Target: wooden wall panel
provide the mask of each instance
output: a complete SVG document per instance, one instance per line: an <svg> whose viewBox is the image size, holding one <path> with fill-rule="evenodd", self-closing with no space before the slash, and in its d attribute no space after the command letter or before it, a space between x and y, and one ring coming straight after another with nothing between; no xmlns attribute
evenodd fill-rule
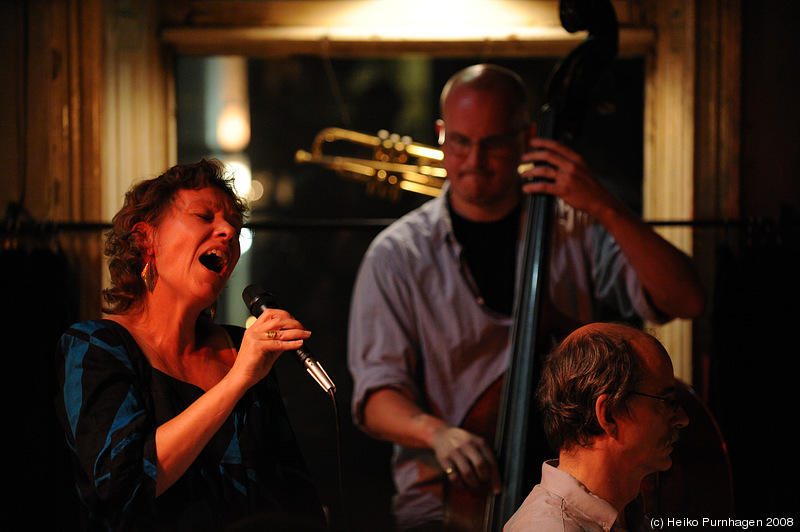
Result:
<svg viewBox="0 0 800 532"><path fill-rule="evenodd" d="M105 23L106 56L104 62L104 94L106 102L103 125L104 137L103 162L104 181L102 218L109 221L121 206L124 194L133 182L145 177L151 177L177 162L177 141L175 131L174 93L172 86L171 58L159 41L158 34L161 13L158 2L123 0L105 0L107 5Z"/></svg>
<svg viewBox="0 0 800 532"><path fill-rule="evenodd" d="M695 2L691 0L663 0L651 6L650 16L654 25L659 28L657 41L647 60L648 69L646 81L643 207L643 217L648 220L691 220L693 215L695 66ZM657 327L658 335L672 357L676 376L688 383L692 383L692 349L691 320L676 320L664 326ZM657 230L663 236L685 252L692 254L692 233L689 227L662 227Z"/></svg>
<svg viewBox="0 0 800 532"><path fill-rule="evenodd" d="M3 4L3 53L14 83L8 85L2 105L3 125L8 125L0 151L4 167L2 192L3 208L20 203L33 221L67 224L95 224L109 221L131 181L174 164L176 147L169 57L158 40L157 29L161 13L159 3L146 0L19 0ZM100 313L100 290L106 273L98 235L87 228L83 239L72 231L61 240L73 266L80 276L81 317L97 317ZM141 23L122 32L118 26L132 17Z"/></svg>
<svg viewBox="0 0 800 532"><path fill-rule="evenodd" d="M719 300L714 292L718 267L718 251L722 245L737 247L738 230L730 230L725 224L740 219L741 154L742 28L741 2L737 1L716 0L698 3L697 74L694 180L695 199L694 206L694 219L717 222L697 229L694 234L694 255L702 279L709 292L710 306ZM712 305L707 314L709 319L695 320L693 351L694 370L696 387L708 395L713 364L712 325L710 317L714 309Z"/></svg>

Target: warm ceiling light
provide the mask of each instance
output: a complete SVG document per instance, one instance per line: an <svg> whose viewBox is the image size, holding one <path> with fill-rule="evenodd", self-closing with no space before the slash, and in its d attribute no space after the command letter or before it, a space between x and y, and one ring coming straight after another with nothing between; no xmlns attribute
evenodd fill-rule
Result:
<svg viewBox="0 0 800 532"><path fill-rule="evenodd" d="M529 35L531 31L546 32L552 29L564 31L560 26L554 27L552 10L544 7L537 10L530 3L523 5L518 1L490 0L372 0L332 15L322 23L331 30L331 34L352 35L356 32L364 36L418 38L436 36L443 39L459 39L475 37L507 36L515 33ZM556 11L556 24L559 24Z"/></svg>

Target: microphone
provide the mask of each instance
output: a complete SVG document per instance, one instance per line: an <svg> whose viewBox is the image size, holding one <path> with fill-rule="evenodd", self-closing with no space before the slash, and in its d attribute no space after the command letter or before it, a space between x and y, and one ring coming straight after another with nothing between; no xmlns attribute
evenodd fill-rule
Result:
<svg viewBox="0 0 800 532"><path fill-rule="evenodd" d="M244 289L242 295L244 302L252 314L257 318L266 310L272 308L276 309L281 308L276 301L272 294L255 284L251 284ZM335 385L316 359L312 355L310 351L303 346L291 352L296 355L305 367L307 371L323 389L327 393L331 393L336 391Z"/></svg>

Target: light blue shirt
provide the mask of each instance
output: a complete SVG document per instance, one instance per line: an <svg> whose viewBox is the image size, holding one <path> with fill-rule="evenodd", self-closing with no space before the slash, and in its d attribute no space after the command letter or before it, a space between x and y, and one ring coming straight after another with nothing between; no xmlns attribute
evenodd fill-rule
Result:
<svg viewBox="0 0 800 532"><path fill-rule="evenodd" d="M536 485L517 511L504 526L503 532L621 532L625 530L617 523L618 512L611 504L587 490L579 481L568 473L557 469L558 460L551 460L543 464L541 484ZM636 522L645 525L640 505L634 502L626 513L630 517L636 515ZM631 529L643 531L642 526Z"/></svg>

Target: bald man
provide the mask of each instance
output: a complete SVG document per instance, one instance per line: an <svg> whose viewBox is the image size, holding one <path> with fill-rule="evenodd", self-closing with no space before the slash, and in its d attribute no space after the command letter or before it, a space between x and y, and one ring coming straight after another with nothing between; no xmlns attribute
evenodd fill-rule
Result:
<svg viewBox="0 0 800 532"><path fill-rule="evenodd" d="M621 324L595 323L580 328L567 337L547 360L543 368L537 395L542 411L546 435L554 449L559 449L559 459L543 463L541 483L536 486L504 528L505 532L549 532L628 530L649 530L638 496L642 480L651 473L670 469L672 447L680 430L690 421L677 399L676 383L670 358L658 340L643 331Z"/></svg>
<svg viewBox="0 0 800 532"><path fill-rule="evenodd" d="M442 194L391 225L376 238L362 260L353 293L349 326L348 361L354 379L353 410L354 422L368 434L395 443L392 467L397 492L392 503L398 530L439 530L443 517L443 487L446 481L475 488L488 483L494 492L503 488L489 441L494 436L476 434L460 428L476 401L502 377L509 360L513 305L521 226L521 201L525 193L551 193L558 198L551 238L548 299L560 313L579 323L615 319L664 322L674 317L690 317L701 313L705 298L690 259L657 235L601 186L580 156L560 143L534 137L526 88L518 75L500 66L480 64L459 71L446 83L441 96L441 118L436 124L448 178ZM538 164L520 175L518 168L521 162Z"/></svg>

